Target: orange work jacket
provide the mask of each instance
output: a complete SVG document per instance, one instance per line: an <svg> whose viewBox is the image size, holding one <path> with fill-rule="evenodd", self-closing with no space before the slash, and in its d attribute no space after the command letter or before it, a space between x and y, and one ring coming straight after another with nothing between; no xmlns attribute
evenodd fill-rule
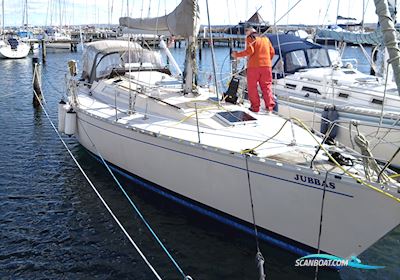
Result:
<svg viewBox="0 0 400 280"><path fill-rule="evenodd" d="M266 66L268 67L272 67L272 59L275 54L275 51L270 41L267 37L260 37L252 34L246 38L246 49L243 51L237 53L237 57L242 57L249 56L247 68L258 67L262 67Z"/></svg>

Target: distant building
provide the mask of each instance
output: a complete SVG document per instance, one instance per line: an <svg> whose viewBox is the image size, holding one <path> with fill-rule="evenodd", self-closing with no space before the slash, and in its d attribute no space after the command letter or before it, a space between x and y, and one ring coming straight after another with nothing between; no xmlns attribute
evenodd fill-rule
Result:
<svg viewBox="0 0 400 280"><path fill-rule="evenodd" d="M234 26L231 26L225 29L225 33L230 34L238 34L243 35L245 34L244 30L246 25L250 25L254 27L259 33L264 33L270 27L269 22L265 21L258 12L257 10L246 22L239 22L239 24Z"/></svg>

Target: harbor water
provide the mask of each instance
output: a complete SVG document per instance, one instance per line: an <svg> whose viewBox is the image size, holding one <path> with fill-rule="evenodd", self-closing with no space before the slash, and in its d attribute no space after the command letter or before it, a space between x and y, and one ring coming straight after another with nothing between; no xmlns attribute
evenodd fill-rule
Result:
<svg viewBox="0 0 400 280"><path fill-rule="evenodd" d="M17 60L0 60L0 279L154 279L153 275L103 206L68 154L52 128L43 111L32 107L32 75L31 58ZM183 208L120 177L122 183L163 242L186 273L197 279L258 279L255 261L256 245L255 238ZM181 279L180 275L157 244L133 210L104 166L90 155L74 138L64 138L90 178L141 249L164 279ZM365 264L386 266L382 269L369 271L345 268L338 272L330 270L320 269L318 279L400 279L400 228L397 228L359 257ZM68 61L75 58L80 66L81 52L74 53L64 52L47 53L47 64L43 66L42 83L46 106L52 120L57 121L57 104L65 94L65 77ZM266 260L265 266L268 279L315 279L314 268L294 267L297 256L262 242L261 250ZM221 84L226 85L225 73L229 71L229 48L216 47L217 72L223 72L218 79L223 80ZM200 78L203 82L210 78L212 71L210 50L204 47L202 59L199 63ZM358 68L365 72L370 72L367 63L359 49L349 47L344 54L348 58L358 58ZM180 65L184 61L184 48L172 50ZM250 203L245 197L243 203Z"/></svg>

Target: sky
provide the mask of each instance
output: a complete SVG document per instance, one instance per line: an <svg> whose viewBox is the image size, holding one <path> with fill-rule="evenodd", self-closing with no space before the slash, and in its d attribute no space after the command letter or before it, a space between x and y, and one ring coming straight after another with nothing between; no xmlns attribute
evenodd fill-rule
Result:
<svg viewBox="0 0 400 280"><path fill-rule="evenodd" d="M22 24L23 20L24 2L28 1L28 23L36 26L51 25L59 25L61 20L63 25L107 24L117 24L120 16L126 16L129 8L129 15L133 17L152 17L161 16L172 11L181 0L3 0L5 4L5 26L18 26ZM376 23L377 19L373 0L244 0L209 0L210 19L212 25L233 24L246 20L258 9L264 20L272 24L276 20L283 18L276 24L321 24L334 23L337 15L356 18L361 21L363 13L363 1L366 5L365 23ZM206 0L199 0L202 24L207 24ZM298 2L300 1L290 13L286 15L287 11ZM277 3L276 11L275 15L275 3Z"/></svg>

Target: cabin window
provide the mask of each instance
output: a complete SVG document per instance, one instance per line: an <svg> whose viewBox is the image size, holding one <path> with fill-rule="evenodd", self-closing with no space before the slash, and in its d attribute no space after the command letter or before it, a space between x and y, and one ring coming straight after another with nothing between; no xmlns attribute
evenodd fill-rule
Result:
<svg viewBox="0 0 400 280"><path fill-rule="evenodd" d="M303 92L304 91L317 94L320 94L319 90L315 88L304 86L302 88Z"/></svg>
<svg viewBox="0 0 400 280"><path fill-rule="evenodd" d="M296 89L296 84L294 84L286 83L285 86L285 88L292 89Z"/></svg>
<svg viewBox="0 0 400 280"><path fill-rule="evenodd" d="M127 51L122 54L121 58L124 63L125 68L129 68L130 63L132 67L141 67L139 66L145 67L162 68L163 66L161 55L159 52L152 51L140 49L133 47L129 54Z"/></svg>
<svg viewBox="0 0 400 280"><path fill-rule="evenodd" d="M113 68L117 68L122 66L122 61L119 53L112 53L114 54L107 55L97 60L96 73L96 77L99 78L109 75L112 71Z"/></svg>
<svg viewBox="0 0 400 280"><path fill-rule="evenodd" d="M381 105L383 105L383 100L373 98L371 102L374 104Z"/></svg>
<svg viewBox="0 0 400 280"><path fill-rule="evenodd" d="M307 49L307 54L309 62L309 67L328 67L330 66L330 62L327 51L326 50L321 48L322 49Z"/></svg>
<svg viewBox="0 0 400 280"><path fill-rule="evenodd" d="M273 77L276 78L280 78L284 76L284 72L282 60L279 55L275 54L272 60L272 64L273 70L272 68Z"/></svg>
<svg viewBox="0 0 400 280"><path fill-rule="evenodd" d="M305 68L307 68L307 62L305 54L303 50L298 50L286 54L285 58L286 65L285 65L287 73L288 72L295 72L300 69Z"/></svg>
<svg viewBox="0 0 400 280"><path fill-rule="evenodd" d="M343 66L343 65L340 53L335 49L328 49L328 55L332 65L335 65L340 67Z"/></svg>

